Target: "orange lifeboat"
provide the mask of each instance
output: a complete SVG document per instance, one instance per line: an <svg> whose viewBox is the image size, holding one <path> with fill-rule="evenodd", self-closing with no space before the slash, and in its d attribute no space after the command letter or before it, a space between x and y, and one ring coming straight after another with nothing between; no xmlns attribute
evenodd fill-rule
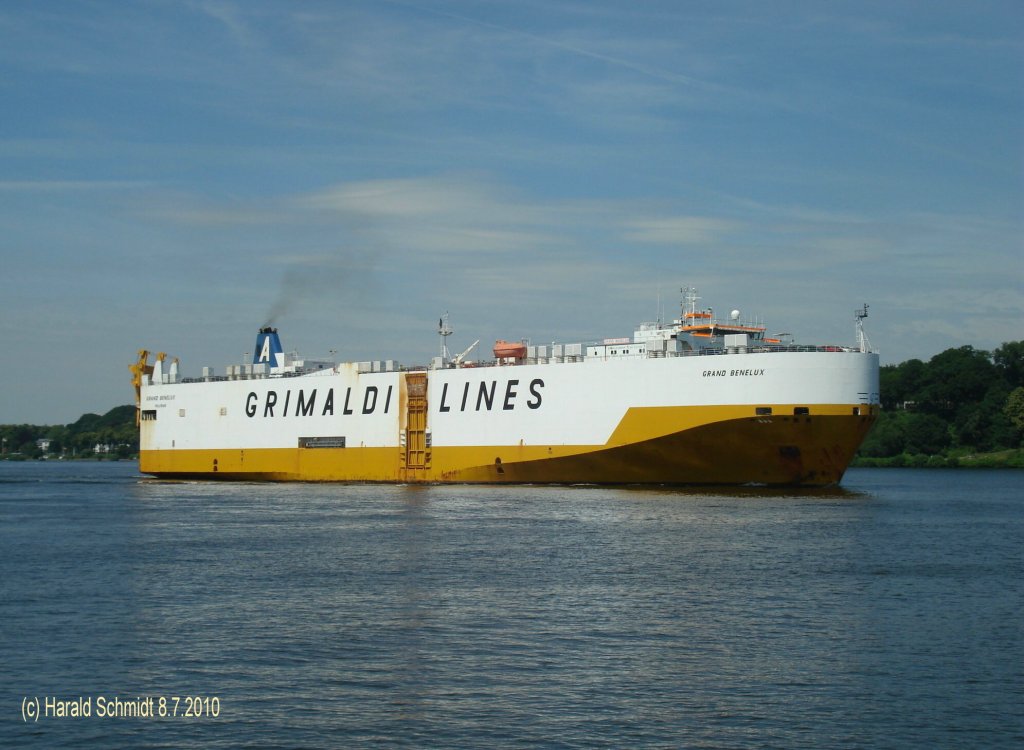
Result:
<svg viewBox="0 0 1024 750"><path fill-rule="evenodd" d="M499 359L511 358L520 359L526 359L527 346L521 342L510 342L502 340L496 340L493 350L494 356Z"/></svg>

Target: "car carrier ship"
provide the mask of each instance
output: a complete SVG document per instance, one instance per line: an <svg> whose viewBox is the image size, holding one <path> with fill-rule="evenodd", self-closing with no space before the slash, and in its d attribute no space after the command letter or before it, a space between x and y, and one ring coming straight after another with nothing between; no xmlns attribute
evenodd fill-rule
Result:
<svg viewBox="0 0 1024 750"><path fill-rule="evenodd" d="M797 346L786 334L770 337L761 322L743 322L735 309L721 322L709 308L698 309L696 289L685 289L679 319L639 324L632 337L603 339L594 343L531 345L526 341L496 341L492 360L471 362L467 351L452 357L445 343L452 332L445 317L439 321L440 353L429 366L404 367L392 360L345 363L306 360L285 353L276 328L260 328L251 364L228 366L223 375L204 367L201 377L180 378L177 360L142 349L131 368L138 409L141 472L159 477L245 480L440 483L746 484L816 486L837 484L877 416L879 408L879 361L862 329L868 306L855 313L856 346Z"/></svg>

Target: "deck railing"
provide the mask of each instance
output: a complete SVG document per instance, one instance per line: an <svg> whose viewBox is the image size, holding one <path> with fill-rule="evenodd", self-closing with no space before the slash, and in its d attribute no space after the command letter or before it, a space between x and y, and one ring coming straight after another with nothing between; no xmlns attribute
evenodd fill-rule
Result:
<svg viewBox="0 0 1024 750"><path fill-rule="evenodd" d="M662 351L640 352L633 354L583 356L585 355L539 358L527 358L510 362L489 361L473 363L470 367L485 368L502 366L509 367L525 364L535 365L580 363L589 360L651 359L705 356L728 356L750 354L765 354L798 352L859 353L859 349L853 347L801 345L783 345L779 346L756 346L719 348L711 347L681 351ZM175 382L186 383L193 383L286 378L305 376L316 373L327 375L331 370L318 369L314 370L275 374L244 372L232 375L217 375L183 378ZM422 365L399 366L395 366L394 372L415 372L430 369Z"/></svg>

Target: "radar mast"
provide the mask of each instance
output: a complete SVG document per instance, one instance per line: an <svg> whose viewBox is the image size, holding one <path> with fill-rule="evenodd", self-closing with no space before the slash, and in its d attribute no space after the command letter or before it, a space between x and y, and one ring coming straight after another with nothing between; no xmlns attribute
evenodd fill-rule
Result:
<svg viewBox="0 0 1024 750"><path fill-rule="evenodd" d="M438 329L438 333L440 340L440 354L442 366L447 364L450 358L449 351L447 345L447 339L453 332L449 324L449 314L447 310L439 320Z"/></svg>
<svg viewBox="0 0 1024 750"><path fill-rule="evenodd" d="M864 303L862 308L855 311L855 327L857 344L859 351L867 353L871 351L869 340L864 330L863 321L868 315L868 305Z"/></svg>

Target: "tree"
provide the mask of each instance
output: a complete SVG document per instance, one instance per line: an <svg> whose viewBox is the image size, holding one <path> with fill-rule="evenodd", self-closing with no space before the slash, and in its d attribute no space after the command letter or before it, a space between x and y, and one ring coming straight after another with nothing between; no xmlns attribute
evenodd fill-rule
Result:
<svg viewBox="0 0 1024 750"><path fill-rule="evenodd" d="M102 417L94 413L85 413L74 423L68 426L69 431L73 434L80 434L85 432L94 431L99 428Z"/></svg>
<svg viewBox="0 0 1024 750"><path fill-rule="evenodd" d="M1001 407L994 404L1005 404L1005 398L993 399L978 403L969 403L958 411L953 427L958 445L984 452L1011 447L1016 443L1013 426Z"/></svg>
<svg viewBox="0 0 1024 750"><path fill-rule="evenodd" d="M930 455L940 453L950 445L951 439L947 423L935 415L923 413L908 413L904 426L904 435L905 439L904 452L915 454L923 454Z"/></svg>
<svg viewBox="0 0 1024 750"><path fill-rule="evenodd" d="M136 407L132 405L124 405L115 407L99 418L97 426L111 428L121 428L127 425L131 425L134 431Z"/></svg>
<svg viewBox="0 0 1024 750"><path fill-rule="evenodd" d="M878 421L860 449L861 454L870 457L887 458L905 453L930 455L940 453L950 445L951 437L947 423L935 415L903 411L883 411Z"/></svg>
<svg viewBox="0 0 1024 750"><path fill-rule="evenodd" d="M1008 396L1004 409L1004 413L1011 424L1016 431L1016 438L1018 446L1024 436L1024 385L1014 389Z"/></svg>
<svg viewBox="0 0 1024 750"><path fill-rule="evenodd" d="M36 441L40 436L39 428L26 424L4 425L0 434L4 442L7 454L21 453L25 455L32 455L36 450Z"/></svg>
<svg viewBox="0 0 1024 750"><path fill-rule="evenodd" d="M954 445L974 451L987 451L1020 446L1024 440L1024 342L1005 342L991 353L968 346L948 349L934 356L926 363L916 359L882 367L879 373L882 410L878 420L861 447L860 454L866 457L891 459L892 464L911 461L902 455L939 455ZM904 405L914 404L912 409L905 410Z"/></svg>
<svg viewBox="0 0 1024 750"><path fill-rule="evenodd" d="M920 359L910 359L898 365L887 365L880 368L880 386L882 406L886 409L896 409L906 402L916 400L924 382L926 374L926 366Z"/></svg>
<svg viewBox="0 0 1024 750"><path fill-rule="evenodd" d="M1005 342L993 352L993 360L997 370L1002 375L1008 386L1012 389L1024 386L1024 341Z"/></svg>
<svg viewBox="0 0 1024 750"><path fill-rule="evenodd" d="M859 451L861 455L874 458L885 458L901 454L905 444L905 437L903 431L903 421L907 412L897 411L887 411L883 410L874 426L862 444Z"/></svg>
<svg viewBox="0 0 1024 750"><path fill-rule="evenodd" d="M935 356L929 361L920 395L919 409L948 420L953 418L963 404L981 401L993 384L1000 380L999 373L991 361L989 353L967 345L954 349L949 349Z"/></svg>
<svg viewBox="0 0 1024 750"><path fill-rule="evenodd" d="M0 425L0 437L3 441L4 450L8 457L18 453L25 457L38 457L42 455L36 441L42 437L51 440L49 449L50 453L90 454L97 443L110 444L117 456L126 456L138 452L138 431L135 421L136 406L126 405L113 408L103 415L88 413L83 415L75 422L69 425Z"/></svg>

